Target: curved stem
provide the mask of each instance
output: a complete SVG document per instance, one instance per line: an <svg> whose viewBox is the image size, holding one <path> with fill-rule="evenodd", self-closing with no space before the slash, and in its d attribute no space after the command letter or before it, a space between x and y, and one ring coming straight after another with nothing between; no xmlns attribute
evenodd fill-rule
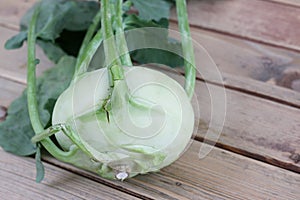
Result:
<svg viewBox="0 0 300 200"><path fill-rule="evenodd" d="M28 48L27 81L27 102L29 115L33 130L34 130L35 134L38 134L44 131L44 128L40 120L40 117L38 109L36 83L36 67L37 61L35 57L35 48L36 36L35 32L36 28L36 24L40 9L38 6L34 11L30 24L29 28L28 37ZM54 144L50 138L47 138L40 142L47 150L47 151L55 157L63 161L67 161L70 156L74 155L76 148L69 152L65 152L61 150Z"/></svg>
<svg viewBox="0 0 300 200"><path fill-rule="evenodd" d="M185 88L186 92L190 99L192 98L194 91L196 75L196 71L195 58L193 48L188 20L187 10L186 5L186 1L184 0L176 0L176 8L177 12L179 29L181 33L182 44L184 60L185 70Z"/></svg>
<svg viewBox="0 0 300 200"><path fill-rule="evenodd" d="M126 42L123 26L123 20L122 15L123 13L122 8L123 0L118 0L116 4L116 41L119 51L119 52L121 55L120 57L122 65L128 66L132 66L132 64L131 59L129 54L128 49Z"/></svg>
<svg viewBox="0 0 300 200"><path fill-rule="evenodd" d="M76 64L77 68L75 70L73 77L73 81L82 74L86 72L91 61L94 55L103 41L102 32L99 30L94 37L90 42L81 56L77 58L77 63L79 64Z"/></svg>
<svg viewBox="0 0 300 200"><path fill-rule="evenodd" d="M39 16L40 7L38 6L34 11L30 25L28 35L28 53L27 74L27 99L29 115L34 132L37 133L42 132L44 129L39 116L37 99L36 94L36 66L37 62L35 54L35 48L36 34L35 36L36 25L38 14Z"/></svg>
<svg viewBox="0 0 300 200"><path fill-rule="evenodd" d="M92 58L92 57L96 51L100 45L102 40L102 35L95 36L94 38L98 38L96 40L92 40L92 45L90 42L100 22L101 18L101 13L99 8L99 11L95 16L92 23L88 29L81 46L79 51L78 56L75 67L75 70L73 78L74 79L84 72L86 72L88 66L87 66ZM89 60L88 64L83 64L88 60ZM93 55L92 56L88 56L91 55ZM94 46L94 50L93 48ZM92 49L92 53L91 51Z"/></svg>

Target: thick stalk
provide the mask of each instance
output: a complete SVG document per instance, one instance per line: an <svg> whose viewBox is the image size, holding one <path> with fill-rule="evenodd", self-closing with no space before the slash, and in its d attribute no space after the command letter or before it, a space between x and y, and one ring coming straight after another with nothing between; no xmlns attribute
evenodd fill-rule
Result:
<svg viewBox="0 0 300 200"><path fill-rule="evenodd" d="M39 13L39 7L37 7L34 12L30 24L28 35L28 57L27 87L27 95L28 109L29 115L33 130L34 130L35 134L38 134L44 131L44 128L40 120L40 116L38 110L37 96L36 85L36 67L37 61L35 57L35 47L36 37L35 33L36 27L36 23ZM71 156L75 153L75 149L69 152L65 152L61 150L52 142L50 138L46 138L45 140L41 141L42 144L47 150L50 153L55 157L63 161L67 161L69 156Z"/></svg>
<svg viewBox="0 0 300 200"><path fill-rule="evenodd" d="M113 81L118 80L123 80L124 78L124 71L122 67L120 66L121 64L118 56L115 42L113 32L111 21L111 14L109 0L102 0L101 8L102 16L101 23L103 32L104 48L106 63L106 64L109 69L110 74L111 72L112 79Z"/></svg>
<svg viewBox="0 0 300 200"><path fill-rule="evenodd" d="M129 54L127 45L124 32L123 25L123 20L122 16L123 12L122 10L123 0L117 0L116 7L115 5L116 11L116 21L115 19L116 25L116 41L119 51L121 61L122 65L127 66L132 66L132 64L131 59Z"/></svg>
<svg viewBox="0 0 300 200"><path fill-rule="evenodd" d="M186 92L190 99L192 98L194 91L195 83L196 71L195 58L193 48L188 20L187 10L186 5L186 1L184 0L176 0L176 6L178 21L179 29L181 33L182 46L183 52L183 56L185 60L184 62L185 68L185 88Z"/></svg>

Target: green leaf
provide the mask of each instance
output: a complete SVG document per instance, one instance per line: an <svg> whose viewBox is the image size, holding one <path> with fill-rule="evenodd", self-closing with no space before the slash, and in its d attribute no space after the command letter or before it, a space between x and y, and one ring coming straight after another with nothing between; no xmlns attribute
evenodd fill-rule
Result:
<svg viewBox="0 0 300 200"><path fill-rule="evenodd" d="M24 42L27 38L27 31L21 31L21 32L14 36L8 40L6 41L5 46L6 49L16 49L22 47L22 46Z"/></svg>
<svg viewBox="0 0 300 200"><path fill-rule="evenodd" d="M65 18L66 20L64 23L64 29L71 31L80 31L88 29L94 17L99 10L99 5L97 2L93 1L74 1L73 4L75 6L72 6Z"/></svg>
<svg viewBox="0 0 300 200"><path fill-rule="evenodd" d="M123 7L122 8L123 12L128 12L131 8L133 4L131 4L133 3L129 0L127 2L126 0L123 4Z"/></svg>
<svg viewBox="0 0 300 200"><path fill-rule="evenodd" d="M21 31L18 35L14 36L8 40L5 46L8 49L18 48L21 47L24 41L27 40L27 32L30 20L32 16L34 9L40 4L40 13L37 22L36 29L36 33L38 38L39 44L45 52L49 59L56 62L69 51L64 51L62 47L56 43L56 40L60 38L61 41L65 41L61 37L62 32L66 30L70 32L74 32L77 37L76 32L86 31L86 30L92 22L93 18L99 9L99 4L94 1L87 1L65 0L44 0L37 3L31 8L30 8L22 18L20 23ZM74 37L73 42L75 44L82 43L83 35L82 38ZM70 34L62 37L70 38ZM68 55L77 55L77 52L75 53ZM74 50L78 51L78 49Z"/></svg>
<svg viewBox="0 0 300 200"><path fill-rule="evenodd" d="M165 0L150 0L152 1L146 0L131 0L132 4L133 3L135 8L139 11L139 15L141 19L148 20L148 21L153 20L158 21L163 18L169 18L170 9L172 5L169 1Z"/></svg>
<svg viewBox="0 0 300 200"><path fill-rule="evenodd" d="M150 20L151 21L141 19L140 17L134 14L133 14L126 16L124 19L124 29L127 30L133 29L135 28L152 27L168 28L168 19L164 18L163 18L158 21L154 21Z"/></svg>
<svg viewBox="0 0 300 200"><path fill-rule="evenodd" d="M28 112L27 107L27 99L24 93L21 97L13 101L8 110L8 117L7 115L6 120L0 123L0 146L6 151L19 155L23 156L30 155L34 154L36 150L36 145L31 143L31 138L34 134L30 124Z"/></svg>
<svg viewBox="0 0 300 200"><path fill-rule="evenodd" d="M158 22L142 20L138 16L134 15L128 15L124 20L125 30L129 30L133 29L134 32L129 31L129 37L127 37L127 42L129 50L135 49L135 46L139 46L139 42L145 44L150 47L157 47L155 48L147 48L135 50L131 54L132 59L139 63L143 64L152 63L157 63L166 65L172 67L179 67L183 66L183 60L181 56L182 54L182 48L180 42L177 41L168 37L168 30L166 29L168 26L168 20L164 18ZM152 29L135 29L138 28L144 28L146 27L155 27Z"/></svg>
<svg viewBox="0 0 300 200"><path fill-rule="evenodd" d="M152 63L163 64L172 67L182 67L184 62L182 58L178 55L169 51L162 50L160 49L149 48L147 49L142 49L134 51L131 54L132 58L139 63L143 64ZM181 48L181 44L177 42L173 43L173 42L166 41L162 41L166 49L179 49Z"/></svg>
<svg viewBox="0 0 300 200"><path fill-rule="evenodd" d="M11 104L8 110L8 115L5 121L0 124L0 146L5 150L14 154L24 156L31 155L36 152L36 145L31 142L31 138L35 135L31 125L28 113L26 89L22 95ZM48 70L38 79L37 84L37 93L39 108L41 119L42 124L46 127L51 120L52 111L54 103L59 96L68 86L71 81L74 72L74 68L76 60L73 57L65 56L59 62L56 66Z"/></svg>
<svg viewBox="0 0 300 200"><path fill-rule="evenodd" d="M39 3L35 4L24 16L21 20L21 30L27 30L31 18L34 10L36 6L40 5L40 12L39 17L37 21L37 36L42 39L47 40L54 41L54 39L58 38L61 32L65 29L72 31L78 31L85 30L88 28L92 21L99 8L98 3L91 1L86 1L64 0L44 0Z"/></svg>
<svg viewBox="0 0 300 200"><path fill-rule="evenodd" d="M39 46L44 50L44 52L50 60L51 60L55 63L57 63L62 57L67 55L67 53L66 53L57 45L56 44L49 41L39 40L39 39L36 41Z"/></svg>
<svg viewBox="0 0 300 200"><path fill-rule="evenodd" d="M36 182L39 183L43 180L45 172L43 162L42 164L41 157L41 145L39 144L38 143L35 157L36 165Z"/></svg>

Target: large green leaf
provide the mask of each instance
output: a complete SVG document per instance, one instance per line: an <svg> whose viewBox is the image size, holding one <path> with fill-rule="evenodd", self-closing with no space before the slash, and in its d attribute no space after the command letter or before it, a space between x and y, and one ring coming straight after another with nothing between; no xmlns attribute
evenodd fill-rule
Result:
<svg viewBox="0 0 300 200"><path fill-rule="evenodd" d="M127 39L128 49L131 50L138 48L138 49L131 52L131 58L137 62L141 64L153 63L162 64L172 67L183 67L183 60L181 56L182 54L182 50L181 43L175 40L168 37L168 19L162 18L159 22L143 20L135 15L130 15L125 18L124 22L125 30L133 30L127 32ZM137 47L143 46L144 44L146 48L140 49Z"/></svg>
<svg viewBox="0 0 300 200"><path fill-rule="evenodd" d="M3 149L7 151L15 154L24 156L34 154L36 151L36 145L31 142L31 138L34 136L34 132L31 126L28 113L26 89L21 96L17 99L13 101L8 110L8 115L5 121L0 124L0 145ZM46 127L49 123L51 119L52 111L54 104L56 100L59 96L68 86L71 80L74 69L76 59L68 56L64 56L59 62L56 66L52 68L47 71L38 79L37 84L37 95L39 107L39 111L41 118L42 124Z"/></svg>
<svg viewBox="0 0 300 200"><path fill-rule="evenodd" d="M21 25L21 32L7 41L5 45L6 49L13 49L21 47L24 41L27 40L27 32L30 20L32 16L34 10L39 4L41 11L38 18L36 28L37 35L39 43L48 56L52 61L56 62L64 55L68 53L67 48L61 48L56 42L56 41L66 29L71 32L87 31L86 30L92 22L93 18L98 11L99 7L98 3L93 1L86 1L64 0L43 0L34 5L31 9L28 10L21 20L20 27ZM74 38L73 40L74 44L81 44L83 37L73 37L70 34L65 37L70 37ZM76 45L76 51L78 51L78 45ZM65 39L61 39L62 42ZM58 53L55 51L59 51Z"/></svg>

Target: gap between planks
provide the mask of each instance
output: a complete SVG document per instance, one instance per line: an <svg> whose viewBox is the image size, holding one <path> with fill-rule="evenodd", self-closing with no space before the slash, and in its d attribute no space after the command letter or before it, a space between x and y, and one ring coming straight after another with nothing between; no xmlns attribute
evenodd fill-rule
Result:
<svg viewBox="0 0 300 200"><path fill-rule="evenodd" d="M242 79L229 73L222 72L224 78L224 86L231 89L265 98L271 100L288 105L299 108L300 102L300 93L294 92L289 92L284 89L279 88L274 89L274 86L261 84L259 82L246 79L242 80ZM8 10L17 10L17 15L7 12L7 16L3 16L5 20L12 23L16 23L30 5L33 4L34 0L26 1L20 4L14 5L17 4L13 2L8 4L2 5L3 9L8 8ZM22 83L26 83L26 78L20 77L14 77L14 74L9 71L12 68L7 69L9 70L1 69L1 76L17 82ZM235 63L225 63L226 64L221 63L221 71L224 65L240 66ZM218 84L222 85L223 83L216 83L209 80L204 80L213 84ZM46 57L42 54L39 54L42 51L37 51L39 57ZM214 48L209 50L212 54L214 52L218 49ZM2 53L6 54L4 55L11 56L10 52L7 51ZM263 60L259 61L257 58L253 57L256 62L264 62ZM24 63L20 64L15 63L16 65L21 66L27 66ZM272 62L274 58L276 63L276 59L277 58L267 57ZM234 71L237 67L231 67L230 72ZM272 49L267 55L272 53L276 55L277 52L272 52ZM6 37L9 38L13 33L9 33ZM205 39L211 40L211 37L203 36L207 38ZM53 64L46 63L45 66L50 66ZM20 74L26 74L22 69ZM194 33L200 30L193 29ZM215 59L220 63L217 56ZM239 72L244 73L242 70L238 70ZM288 54L288 52L284 52L284 54ZM40 59L44 61L48 59ZM249 73L254 73L253 70ZM214 41L217 43L218 39ZM201 37L200 40L204 40ZM24 58L24 55L20 56ZM38 70L41 69L38 66ZM253 76L251 75L245 75L248 76ZM40 74L39 70L38 75ZM22 60L26 60L25 58ZM247 82L251 82L250 84Z"/></svg>
<svg viewBox="0 0 300 200"><path fill-rule="evenodd" d="M190 27L205 31L222 35L229 37L247 41L255 43L262 45L265 45L271 47L283 49L289 51L295 52L296 53L300 53L300 49L291 47L287 46L283 46L282 44L278 44L254 38L248 36L240 35L233 33L228 32L224 30L220 30L213 27L212 28L196 24L190 24ZM172 23L177 23L177 19L170 19L169 21Z"/></svg>
<svg viewBox="0 0 300 200"><path fill-rule="evenodd" d="M260 0L263 1L267 1L275 3L284 5L294 7L299 7L300 9L300 1L298 0Z"/></svg>
<svg viewBox="0 0 300 200"><path fill-rule="evenodd" d="M194 123L199 123L198 133L196 139L203 142L210 144L212 141L222 148L237 153L289 170L300 173L300 163L291 159L294 155L298 155L300 152L299 142L300 144L300 135L296 132L300 130L300 111L299 109L284 105L237 91L225 88L227 97L226 100L227 113L225 116L225 124L219 124L223 122L214 122L214 119L210 119L213 110L219 107L213 108L212 99L211 95L219 94L223 89L218 85L212 85L209 83L201 81L196 81L195 94L198 102L200 102L199 107L201 113L201 120ZM224 127L220 136L216 133L206 136L206 131L214 128L207 125L212 121L216 127ZM159 70L163 71L176 80L183 83L183 77L165 68ZM215 94L207 90L209 86ZM222 107L218 111L223 112Z"/></svg>
<svg viewBox="0 0 300 200"><path fill-rule="evenodd" d="M227 87L231 89L235 89L235 90L239 91L239 89L240 88L235 88L231 86L228 85ZM294 98L295 97L291 95L292 97L289 99L284 101L287 102L292 101ZM254 89L253 89L251 89L252 93L253 91L254 90L254 93L252 94L256 94L258 92ZM298 105L298 99L296 99L296 103L293 103L293 105ZM265 94L265 92L260 92L260 96L261 98L261 94ZM276 100L280 99L280 97L275 97L278 99ZM241 90L240 91L241 92L245 90L243 89ZM255 87L258 89L261 87ZM272 90L270 91L273 91L273 88L271 88ZM262 96L265 98L266 98L266 96ZM250 90L246 91L248 93L249 91ZM281 92L278 92L279 95ZM276 93L273 95L277 95ZM287 94L291 94L293 93L289 93ZM270 97L268 96L267 96L268 98ZM236 85L238 85L237 83ZM244 86L246 86L245 84ZM275 91L277 91L276 89Z"/></svg>
<svg viewBox="0 0 300 200"><path fill-rule="evenodd" d="M285 153L289 155L281 155L280 158L284 158L284 162L279 166L287 166L286 162L287 163L288 163L293 160L288 159L290 155L291 157L293 153L291 150ZM228 139L227 137L227 142L221 141L221 143L224 143L224 146L231 146L236 148L231 148L234 149L244 149L239 146L236 146L236 144L228 144L228 140L230 143L230 137L235 135L236 133L232 131L230 131L230 135L231 135ZM249 139L251 144L253 142L255 143L260 142L256 141L260 138L257 138L252 132L252 135ZM26 74L26 73L23 67L21 70L17 70L17 74L21 74L19 75L16 76L19 77L25 76L23 75ZM254 150L254 152L258 151L256 150L255 149L260 146L258 145L255 146L245 151L252 153L252 155ZM281 146L280 141L281 143L280 139L279 140L276 144L276 141L272 141L271 139L271 144L267 144L270 145L272 149L273 148L272 145L274 142L275 146L277 145ZM294 102L299 103L293 98L295 97L291 95L289 99L294 100L290 102ZM274 157L274 152L276 156L278 153L275 148L275 150L276 151L271 152L272 157ZM279 93L278 94L282 93L280 91L276 93L277 89L277 87L274 87L275 94ZM40 73L45 69L44 66L42 68L38 68L40 69ZM20 54L21 56L25 53L20 50L21 51L17 54ZM283 153L282 152L282 150L278 149L279 153ZM287 92L287 94L292 94L292 90L291 92ZM242 139L244 138L239 138L239 141L244 140ZM279 135L274 138L281 138L279 136ZM23 62L21 58L20 61L21 64ZM240 133L238 134L242 137L242 133ZM241 92L239 96L243 96ZM232 124L233 127L237 126L233 124ZM269 155L262 155L267 157ZM282 160L280 159L273 159L276 160ZM14 61L16 60L12 59L10 60ZM228 91L232 91L230 88ZM271 127L271 122L269 122L269 123ZM9 67L8 69L13 69ZM244 111L239 111L240 113ZM261 87L257 87L258 89ZM258 153L254 153L254 155L256 154ZM253 97L249 98L252 99ZM42 61L44 60L42 59L41 59ZM271 113L270 113L271 115L273 114ZM294 122L296 122L295 119ZM291 141L291 140L292 139L288 140ZM298 168L299 167L295 168L298 169ZM267 111L270 112L272 111ZM291 120L293 121L292 118ZM283 128L278 128L281 129ZM238 131L240 130L235 130ZM250 141L253 140L255 141ZM8 55L7 57L9 57ZM264 100L263 102L265 102ZM248 118L247 120L249 120ZM229 126L228 128L230 128ZM271 131L270 129L269 131ZM276 131L278 131L277 129ZM268 160L270 160L269 158ZM294 168L293 166L292 168ZM25 74L22 74L23 73ZM246 107L245 108L246 110ZM208 120L207 121L208 123ZM278 163L277 164L278 166Z"/></svg>
<svg viewBox="0 0 300 200"><path fill-rule="evenodd" d="M217 143L219 146L231 151L245 155L292 171L300 172L299 164L293 163L289 156L291 156L299 151L297 145L300 139L297 135L297 130L300 130L297 112L299 115L300 110L282 106L278 106L275 102L270 103L265 100L246 95L242 95L241 93L232 91L227 89L227 94L229 98L226 104L228 111L223 131ZM200 111L203 117L201 119L199 127L197 139L204 140L209 143L210 138L204 137L204 133L208 130L208 124L210 123L211 111L211 100L209 99L210 93L205 89L207 85L203 82L196 81L196 93L201 94L198 100L200 103ZM272 112L281 113L282 117L286 117L289 122L290 126L285 126L278 124L279 117L273 116ZM179 81L182 81L182 77L178 77L178 75L167 72L168 75ZM258 116L264 122L261 124L255 120ZM258 105L265 112L259 112L256 108ZM222 89L218 86L213 86L215 91ZM284 145L290 145L290 147L283 148ZM273 124L275 122L276 122L277 129ZM288 136L283 132L289 132ZM199 123L198 119L196 119L196 124ZM286 140L282 143L281 139ZM10 85L8 84L0 84L3 85ZM265 133L262 135L259 133Z"/></svg>
<svg viewBox="0 0 300 200"><path fill-rule="evenodd" d="M212 33L194 28L191 28L191 32L194 43L197 72L197 78L200 80L226 87L227 88L271 100L298 108L300 107L300 93L289 88L284 87L271 82L277 79L280 80L286 77L286 72L290 70L297 72L296 67L300 65L300 54L293 53L285 50L260 45L235 38L230 38L226 36ZM210 77L203 77L200 73L209 71L208 68L212 67L212 63L207 63L207 54L211 57L222 77L222 80L214 79ZM177 24L171 23L170 26L172 33L178 29ZM173 34L176 39L178 34ZM183 74L183 70L177 70ZM203 49L207 52L205 55Z"/></svg>
<svg viewBox="0 0 300 200"><path fill-rule="evenodd" d="M199 159L198 154L200 148L203 144L195 140L187 151L176 162L165 168L158 173L151 173L147 175L141 175L123 182L119 182L106 180L92 173L82 170L70 165L61 162L50 156L45 156L44 159L48 162L94 180L101 183L105 182L110 186L117 188L125 188L151 197L157 199L242 199L296 199L300 194L298 188L300 185L300 175L263 163L239 155L231 152L214 147L210 153L204 159Z"/></svg>
<svg viewBox="0 0 300 200"><path fill-rule="evenodd" d="M267 84L245 77L241 77L224 72L222 71L237 71L244 74L243 70L236 67L232 67L236 64L231 62L240 62L238 61L226 61L222 64L222 56L213 54L214 58L215 58L217 63L221 63L220 69L223 77L223 80L220 82L216 82L206 79L202 79L198 73L197 76L200 80L226 87L227 88L250 94L291 106L298 108L300 107L300 93L287 89L280 87L275 86L271 84ZM20 83L26 83L26 54L23 52L26 52L26 45L21 49L10 51L5 50L1 49L0 52L2 57L7 59L2 59L4 62L2 67L5 67L0 69L0 76L7 79ZM37 47L37 56L41 61L37 68L37 74L38 76L46 69L53 65L46 57L41 50ZM194 35L198 42L205 40L213 42L203 44L211 48L207 49L214 54L216 49L210 44L218 44L218 39L212 39L212 37L208 36L197 34L196 30L192 30ZM1 37L0 45L4 45L4 38L9 38L12 34L16 32L5 29L0 27L0 31L2 29L3 34ZM259 60L253 52L253 63L264 62ZM251 75L241 75L244 76L254 76L250 74L254 72L254 70L245 73ZM198 56L197 58L198 64L204 57ZM280 61L276 61L276 57L268 59L274 59L274 62L282 62ZM271 52L276 55L277 52L269 51ZM172 28L175 29L175 27L173 23ZM262 71L262 73L268 73L263 71ZM249 60L248 56L246 60ZM285 58L289 60L289 57ZM261 66L257 66L255 69ZM13 59L16 57L18 59Z"/></svg>
<svg viewBox="0 0 300 200"><path fill-rule="evenodd" d="M300 24L299 18L295 17L300 10L298 7L292 7L267 1L255 0L250 1L246 0L232 1L204 0L205 1L190 0L187 5L189 14L189 21L191 26L220 33L239 38L245 39L259 43L282 48L297 52L300 52L300 41L298 35L299 30L295 27ZM171 19L176 21L176 15L173 8ZM270 23L274 21L277 23Z"/></svg>
<svg viewBox="0 0 300 200"><path fill-rule="evenodd" d="M118 198L123 199L141 199L107 186L84 177L47 163L44 163L46 170L45 177L42 183L35 183L35 160L32 158L19 157L5 152L0 147L0 186L0 192L2 196L1 199L40 199L83 199L114 199Z"/></svg>
<svg viewBox="0 0 300 200"><path fill-rule="evenodd" d="M177 192L183 192L186 198L193 196L198 195L205 197L213 195L217 198L218 197L226 198L230 199L231 198L236 197L236 195L242 195L241 199L245 199L246 197L244 193L245 191L240 192L240 193L236 191L241 191L241 188L238 187L244 183L239 182L236 183L230 187L225 188L222 186L228 182L228 177L224 177L220 176L221 180L218 179L218 175L214 175L212 176L208 174L201 174L206 171L206 173L211 172L213 166L223 166L227 163L231 163L231 160L237 157L242 159L238 159L235 165L239 166L243 164L242 160L246 159L251 163L253 162L257 164L259 163L251 159L247 159L242 156L232 153L227 153L234 156L224 160L223 159L224 163L215 164L211 164L212 166L208 166L199 171L199 175L197 171L198 175L205 176L198 179L190 180L190 177L195 177L191 168L186 171L180 168L181 164L177 165L172 173L174 175L164 175L162 176L150 175L155 178L148 179L148 176L141 176L142 180L138 179L138 181L134 182L132 187L133 189L138 186L144 191L146 190L147 192L151 191L151 196L153 196L155 192L159 198L162 195L169 198L170 195L175 196L182 195ZM261 163L264 167L260 167L259 169L268 168L262 173L269 177L274 178L274 174L296 174L291 176L295 178L292 178L289 175L288 181L295 181L292 183L287 184L290 185L299 185L298 177L296 173L292 173L285 170L264 164ZM256 191L260 189L255 187L254 186L257 181L260 183L264 180L270 180L265 177L261 180L258 181L257 178L262 176L258 170L259 176L254 177L248 176L255 180L251 184L247 186L248 192L247 190L247 194L253 190L255 190L255 195L262 195L261 198L266 197L268 194L264 192L264 191L269 190L262 187L263 191ZM293 195L297 195L297 190L295 194L293 187L289 190L286 186L278 185L274 186L277 190L270 195L276 194L277 195L279 186L285 191L289 193L289 194L281 193L281 195L286 195L288 200L288 198L292 199ZM236 170L231 170L236 173L236 175L245 173L244 171L246 168L246 175L250 175L247 172L248 166L243 166L243 168L238 170L238 174ZM196 159L195 153L196 152L192 151L194 156L186 156L193 158L190 164L194 163L193 159ZM126 188L130 187L126 184L122 186L117 188ZM222 156L217 158L216 160L222 160L223 155L224 153L221 153ZM230 188L234 186L237 190L234 192ZM196 166L205 164L203 160L203 163L196 163ZM270 181L270 183L266 184L269 188L271 183L275 180ZM184 177L177 178L177 175L184 175ZM235 179L240 180L236 176L232 182L236 181ZM216 173L224 173L217 170L216 169ZM214 180L206 178L211 176ZM59 162L57 165L64 165ZM156 184L153 187L150 183ZM293 192L291 195L290 192L291 189ZM227 151L221 150L221 152L225 152ZM223 170L227 170L226 166ZM79 174L83 173L81 170ZM274 179L279 183L278 182L277 178ZM244 179L240 179L241 182ZM197 182L201 180L201 183ZM178 187L174 187L175 184ZM201 190L198 190L200 186ZM245 190L244 186L242 190ZM269 168L273 169L270 171ZM281 171L278 173L277 170ZM143 185L140 184L142 181ZM275 173L270 173L272 171ZM281 180L283 178L278 178ZM230 166L228 170L231 168ZM276 169L275 172L273 170Z"/></svg>
<svg viewBox="0 0 300 200"><path fill-rule="evenodd" d="M289 151L285 153L287 153L290 155L286 156L284 156L285 160L284 162L278 165L278 162L273 162L276 160L281 160L279 159L275 159L271 160L272 161L271 164L275 164L282 167L288 165L285 163L289 161L289 156L292 156L293 152L291 151ZM287 99L296 104L297 105L299 105L298 100L293 95L289 95ZM274 91L275 97L278 98L276 95L279 94L281 94L282 89L278 90L280 89L277 87L272 87L272 90L269 91ZM258 154L259 155L259 153L253 153L253 150L255 147L253 149L249 149L245 151L244 150L244 155L254 155ZM241 147L236 147L236 145L232 144L228 145L228 143L222 141L221 143L224 143L224 146L228 147L230 146L234 147L230 149L242 149ZM291 91L285 91L287 92L283 94L293 94L293 92ZM230 131L231 135L235 135L235 132ZM294 165L292 165L292 167L288 168L290 169L292 168L294 171ZM257 140L259 138L255 138L255 137L251 139ZM260 91L256 91L256 93L261 93ZM229 87L230 90L227 91L232 91L231 88ZM242 133L240 133L238 134L242 136ZM247 154L245 154L245 152L250 152ZM244 84L244 86L247 86L247 84ZM242 91L240 90L236 90L240 92ZM269 162L270 160L271 159L267 159ZM254 156L257 158L259 156ZM259 89L260 87L256 87ZM238 139L241 140L242 138ZM261 87L261 88L265 88L263 87ZM244 91L244 90L245 89L241 90ZM209 120L206 121L209 122ZM298 169L298 167L295 168ZM239 87L241 86L240 84ZM252 89L253 91L253 86ZM237 125L232 125L235 126ZM43 71L42 69L41 71ZM207 82L209 82L208 80ZM216 85L218 85L217 83ZM239 143L238 141L237 143ZM227 148L229 149L231 148ZM256 152L255 150L254 152ZM281 152L280 150L279 152ZM261 160L263 160L262 158ZM267 90L268 92L268 89Z"/></svg>

